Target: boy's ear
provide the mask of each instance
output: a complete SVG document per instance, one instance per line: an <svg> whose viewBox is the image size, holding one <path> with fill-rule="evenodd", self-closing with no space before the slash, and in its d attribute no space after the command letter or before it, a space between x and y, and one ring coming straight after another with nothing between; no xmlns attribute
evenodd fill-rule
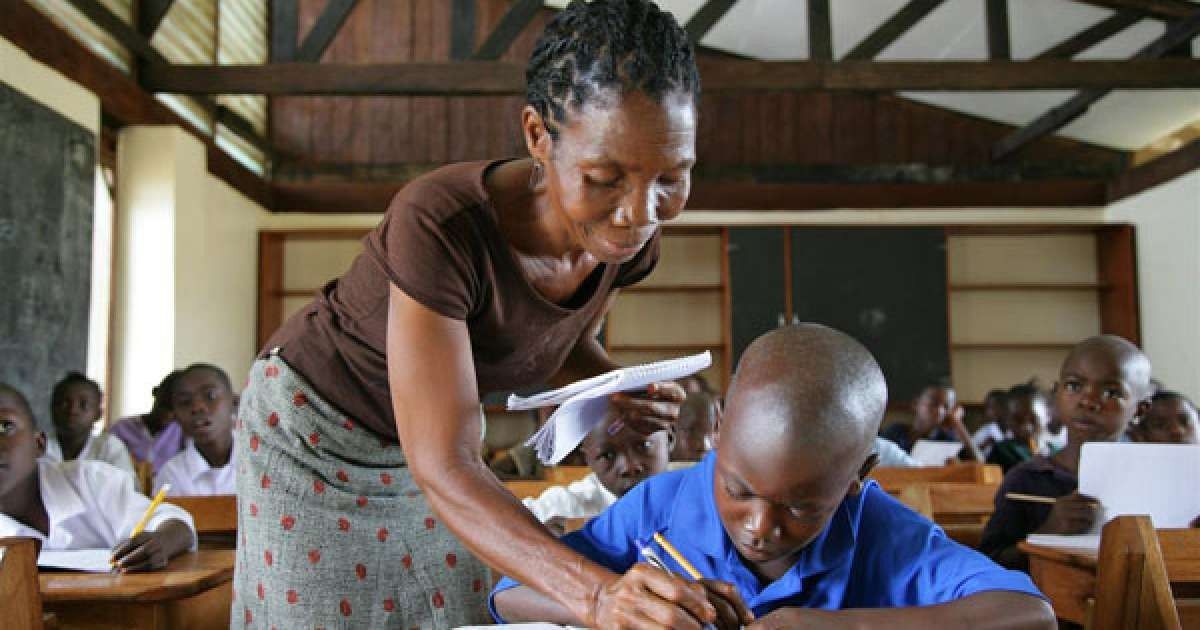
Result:
<svg viewBox="0 0 1200 630"><path fill-rule="evenodd" d="M856 495L861 492L867 478L872 470L878 465L879 457L877 453L872 452L865 460L860 468L849 489L849 494Z"/></svg>
<svg viewBox="0 0 1200 630"><path fill-rule="evenodd" d="M46 452L47 437L44 431L36 431L34 438L38 457L44 456Z"/></svg>

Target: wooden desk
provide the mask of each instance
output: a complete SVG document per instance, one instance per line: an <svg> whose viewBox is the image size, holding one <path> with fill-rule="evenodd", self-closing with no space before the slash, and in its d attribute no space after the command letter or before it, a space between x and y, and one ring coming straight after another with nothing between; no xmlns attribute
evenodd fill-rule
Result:
<svg viewBox="0 0 1200 630"><path fill-rule="evenodd" d="M235 559L233 550L202 550L177 556L164 571L132 574L106 574L44 571L38 574L44 609L55 613L61 626L67 628L109 629L124 628L151 629L202 629L227 626L232 598L232 581Z"/></svg>
<svg viewBox="0 0 1200 630"><path fill-rule="evenodd" d="M1088 616L1096 590L1097 553L1046 547L1020 542L1017 547L1029 557L1030 574L1038 588L1049 598L1058 618L1087 626Z"/></svg>

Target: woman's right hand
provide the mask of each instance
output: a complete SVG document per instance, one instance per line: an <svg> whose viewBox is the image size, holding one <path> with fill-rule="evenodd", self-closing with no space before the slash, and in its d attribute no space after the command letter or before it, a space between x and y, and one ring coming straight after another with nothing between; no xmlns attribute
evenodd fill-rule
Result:
<svg viewBox="0 0 1200 630"><path fill-rule="evenodd" d="M1035 533L1042 534L1049 534L1070 535L1087 533L1091 529L1097 518L1100 507L1100 502L1091 497L1075 492L1057 499L1047 519Z"/></svg>
<svg viewBox="0 0 1200 630"><path fill-rule="evenodd" d="M595 605L592 624L598 628L681 628L699 630L712 623L719 628L738 628L749 613L739 598L734 602L730 601L729 592L737 593L731 586L717 587L698 582L689 582L680 577L666 573L645 563L637 563L621 576L600 590ZM710 600L714 592L718 600L715 606Z"/></svg>

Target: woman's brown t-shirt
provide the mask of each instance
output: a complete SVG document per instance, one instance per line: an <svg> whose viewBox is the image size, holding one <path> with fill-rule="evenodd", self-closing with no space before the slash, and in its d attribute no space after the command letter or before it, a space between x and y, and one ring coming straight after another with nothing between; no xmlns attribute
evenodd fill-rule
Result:
<svg viewBox="0 0 1200 630"><path fill-rule="evenodd" d="M468 323L479 393L509 391L546 382L563 365L568 353L603 308L611 290L636 283L652 271L659 257L659 235L655 235L634 259L621 265L599 265L565 307L547 301L528 283L499 227L497 215L484 185L484 177L497 162L473 162L446 166L409 183L394 197L380 224L364 240L365 250L342 277L327 284L309 305L291 317L269 341L263 352L278 347L284 360L306 378L319 394L353 420L390 439L397 438L387 379L385 345L390 283L436 313Z"/></svg>

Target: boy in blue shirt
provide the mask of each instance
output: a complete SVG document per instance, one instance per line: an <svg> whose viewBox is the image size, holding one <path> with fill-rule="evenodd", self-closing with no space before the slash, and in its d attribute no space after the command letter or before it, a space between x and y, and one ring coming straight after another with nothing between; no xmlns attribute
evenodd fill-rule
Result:
<svg viewBox="0 0 1200 630"><path fill-rule="evenodd" d="M1053 613L1026 575L1000 568L987 558L948 539L939 528L903 506L865 478L877 461L871 450L886 403L886 386L879 366L864 347L839 331L812 324L780 328L756 340L743 355L717 433L717 449L694 468L649 478L581 530L562 538L564 543L623 577L597 593L597 607L617 610L628 627L701 627L708 622L723 627L861 626L1006 628L1055 627ZM578 623L555 601L505 578L497 587L490 603L498 620ZM677 574L672 576L639 562L639 548L649 545L658 531L706 578L698 584L682 579L683 570L661 549L654 549Z"/></svg>

